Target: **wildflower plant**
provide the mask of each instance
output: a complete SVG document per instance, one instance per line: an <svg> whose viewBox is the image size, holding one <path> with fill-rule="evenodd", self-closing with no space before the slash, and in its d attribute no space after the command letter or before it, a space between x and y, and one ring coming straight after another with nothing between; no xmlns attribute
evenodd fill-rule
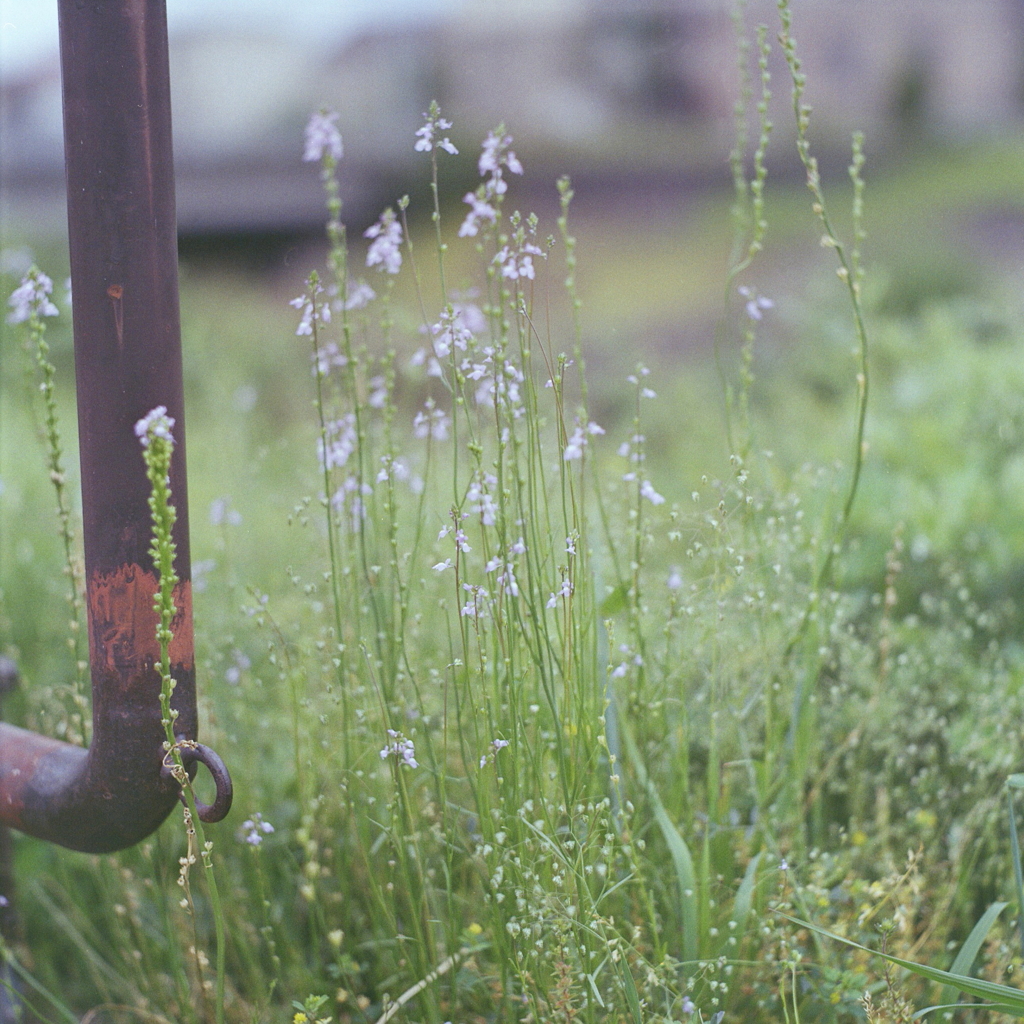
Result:
<svg viewBox="0 0 1024 1024"><path fill-rule="evenodd" d="M181 751L189 741L183 739L174 731L178 713L171 704L175 683L170 666L170 646L173 639L171 624L177 612L174 593L179 580L175 568L176 545L172 536L177 514L171 501L170 468L174 445L174 419L168 415L166 407L157 406L135 424L135 433L142 446L147 477L151 488L149 500L153 527L153 537L149 552L158 576L158 590L154 600L154 608L159 617L156 634L160 652L160 703L165 734L164 759L177 783L181 786L185 804L184 815L188 842L186 855L180 859L182 870L178 878L191 908L188 868L196 862L197 851L202 862L209 891L216 932L216 988L214 1010L217 1024L223 1024L225 992L225 933L224 916L212 860L213 843L206 840L201 819L198 814L192 780L186 771Z"/></svg>
<svg viewBox="0 0 1024 1024"><path fill-rule="evenodd" d="M59 316L59 310L52 300L53 285L51 279L33 264L9 298L8 324L27 324L26 353L35 365L35 377L43 402L44 415L42 429L47 455L47 466L55 497L59 533L62 541L69 611L67 643L74 661L74 684L69 693L69 705L58 727L64 738L79 744L88 742L90 722L87 713L87 662L83 649L82 633L84 581L83 563L75 540L57 405L54 391L56 370L50 358L49 345L46 340L46 319Z"/></svg>

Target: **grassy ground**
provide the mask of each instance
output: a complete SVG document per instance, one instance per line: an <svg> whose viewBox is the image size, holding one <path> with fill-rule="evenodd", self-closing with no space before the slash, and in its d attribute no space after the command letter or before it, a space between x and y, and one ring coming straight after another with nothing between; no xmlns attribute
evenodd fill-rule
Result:
<svg viewBox="0 0 1024 1024"><path fill-rule="evenodd" d="M447 296L476 283L496 309L471 358L489 338L522 374L519 399L474 406L471 387L449 366L449 390L407 362L425 338L408 252L382 329L380 309L321 329L359 358L323 377L327 417L366 416L357 473L335 468L330 486L372 484L368 518L325 511L309 339L295 336L298 278L182 271L195 605L204 734L236 776L237 811L213 832L215 869L227 899L227 1019L455 1020L823 1020L902 1020L901 999L928 1006L939 994L788 920L807 917L865 945L946 967L986 907L1013 896L1003 784L1018 766L1024 661L1017 596L1024 552L1024 368L1013 269L1002 262L1024 191L1016 143L923 154L869 181L866 304L871 341L871 400L863 478L844 538L835 529L850 480L857 373L851 317L802 186L768 191L768 247L741 281L775 302L753 323L735 292L723 313L729 197L670 195L647 209L580 203L578 284L589 387L580 426L597 421L583 460L566 459L584 395L576 384L543 388L558 354L576 346L559 245L534 285L489 283L471 243L450 238ZM15 950L33 1006L49 1021L100 1008L92 1019L214 1021L212 920L201 880L191 876L191 909L175 882L185 834L176 817L138 850L87 858L22 838L16 846L25 942ZM20 334L5 325L0 350L0 644L17 656L26 680L9 717L58 734L68 718L65 586L41 447L34 443L37 395L21 370ZM1011 984L1021 962L1009 908L989 932L976 969ZM67 448L74 452L68 317L49 326ZM431 231L416 228L413 247L428 324L443 304ZM413 420L428 398L456 417L457 444L415 436ZM403 459L424 488L377 480L381 456ZM723 386L710 355L717 322L735 444L725 443ZM514 562L518 594L488 567ZM394 373L382 404L373 404L374 377ZM275 828L247 843L257 813ZM756 327L746 382L740 348ZM830 195L841 212L850 198L841 182ZM831 572L821 575L831 543L841 541ZM464 527L468 551L441 531Z"/></svg>

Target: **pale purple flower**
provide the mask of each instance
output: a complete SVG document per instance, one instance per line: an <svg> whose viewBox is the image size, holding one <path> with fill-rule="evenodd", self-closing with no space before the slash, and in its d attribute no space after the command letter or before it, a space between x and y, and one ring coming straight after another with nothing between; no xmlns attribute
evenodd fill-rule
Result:
<svg viewBox="0 0 1024 1024"><path fill-rule="evenodd" d="M670 570L666 585L669 590L678 590L682 588L683 584L683 578L678 568L674 567Z"/></svg>
<svg viewBox="0 0 1024 1024"><path fill-rule="evenodd" d="M473 334L461 321L461 311L456 310L454 306L448 306L441 314L439 322L430 326L429 330L433 338L433 347L435 356L439 359L443 359L449 355L453 348L466 352L469 342L473 340Z"/></svg>
<svg viewBox="0 0 1024 1024"><path fill-rule="evenodd" d="M388 394L388 390L386 380L383 375L376 375L368 381L369 391L367 402L371 408L381 409L386 405Z"/></svg>
<svg viewBox="0 0 1024 1024"><path fill-rule="evenodd" d="M152 410L135 424L134 431L144 448L148 448L152 438L160 438L173 444L173 438L171 431L175 424L174 418L168 416L166 407L162 405Z"/></svg>
<svg viewBox="0 0 1024 1024"><path fill-rule="evenodd" d="M350 283L348 289L348 295L344 305L344 309L349 311L362 309L371 301L376 298L376 294L372 287L362 279L354 283Z"/></svg>
<svg viewBox="0 0 1024 1024"><path fill-rule="evenodd" d="M252 818L248 819L242 823L242 828L245 832L244 841L254 847L259 847L265 835L273 834L275 830L271 823L263 819L262 814L257 812Z"/></svg>
<svg viewBox="0 0 1024 1024"><path fill-rule="evenodd" d="M361 483L356 475L350 475L337 489L331 498L331 506L340 516L344 517L346 524L353 533L357 532L366 516L366 511L363 499L372 495L372 487L367 483Z"/></svg>
<svg viewBox="0 0 1024 1024"><path fill-rule="evenodd" d="M415 134L417 138L414 149L421 152L429 152L439 147L452 155L458 155L458 150L448 137L437 139L438 135L452 128L452 122L440 116L440 110L436 103L432 103L430 111L424 113L425 123Z"/></svg>
<svg viewBox="0 0 1024 1024"><path fill-rule="evenodd" d="M305 129L305 148L303 161L320 161L326 153L335 163L343 157L342 137L335 123L339 116L337 112L323 109L312 115Z"/></svg>
<svg viewBox="0 0 1024 1024"><path fill-rule="evenodd" d="M582 458L584 448L586 444L586 438L582 427L577 425L564 450L563 457L564 461L578 460Z"/></svg>
<svg viewBox="0 0 1024 1024"><path fill-rule="evenodd" d="M485 473L482 478L478 476L472 480L467 490L466 499L470 504L468 511L481 517L482 524L486 526L494 525L499 509L489 490L497 486L498 480L493 474Z"/></svg>
<svg viewBox="0 0 1024 1024"><path fill-rule="evenodd" d="M321 467L328 470L344 466L357 446L357 433L354 413L349 413L339 419L325 422L324 435L317 442L318 457Z"/></svg>
<svg viewBox="0 0 1024 1024"><path fill-rule="evenodd" d="M237 685L241 679L242 673L248 670L251 666L251 660L241 651L236 648L233 652L233 663L225 670L225 680L232 685Z"/></svg>
<svg viewBox="0 0 1024 1024"><path fill-rule="evenodd" d="M441 572L454 566L452 560L450 557L441 562L435 563L432 567L435 572Z"/></svg>
<svg viewBox="0 0 1024 1024"><path fill-rule="evenodd" d="M317 347L310 357L313 364L313 370L314 376L327 377L332 367L342 367L348 364L348 358L338 348L337 344L333 342L328 342Z"/></svg>
<svg viewBox="0 0 1024 1024"><path fill-rule="evenodd" d="M12 308L12 312L7 316L7 322L13 324L29 320L33 315L50 317L59 315L59 310L49 299L53 286L51 279L33 265L9 298L8 303Z"/></svg>
<svg viewBox="0 0 1024 1024"><path fill-rule="evenodd" d="M481 196L472 192L466 194L463 201L471 207L458 231L459 237L476 236L483 222L495 223L497 216L497 211Z"/></svg>
<svg viewBox="0 0 1024 1024"><path fill-rule="evenodd" d="M550 609L556 608L559 598L568 599L573 594L573 584L567 577L563 577L561 585L558 591L550 594L546 607Z"/></svg>
<svg viewBox="0 0 1024 1024"><path fill-rule="evenodd" d="M696 1007L693 1001L689 996L684 996L681 1006L681 1012L688 1015L694 1013L696 1009Z"/></svg>
<svg viewBox="0 0 1024 1024"><path fill-rule="evenodd" d="M318 309L317 302L324 289L311 278L307 283L310 291L293 299L289 303L293 308L303 310L300 323L296 330L296 336L311 336L314 332L314 323L319 322L329 323L331 319L330 303L324 302Z"/></svg>
<svg viewBox="0 0 1024 1024"><path fill-rule="evenodd" d="M544 256L543 250L533 243L527 242L517 249L513 249L506 245L495 256L493 262L501 266L502 276L508 279L515 280L522 278L533 280L535 276L535 269L533 265L533 256Z"/></svg>
<svg viewBox="0 0 1024 1024"><path fill-rule="evenodd" d="M564 461L571 461L581 459L585 448L588 442L588 436L605 435L605 430L593 420L584 426L577 421L574 431L569 439L563 454Z"/></svg>
<svg viewBox="0 0 1024 1024"><path fill-rule="evenodd" d="M434 440L442 441L447 439L451 421L449 417L441 410L434 407L432 402L428 401L426 412L422 411L418 412L414 418L413 425L414 437L421 439L430 438Z"/></svg>
<svg viewBox="0 0 1024 1024"><path fill-rule="evenodd" d="M376 478L376 482L383 483L391 479L402 482L408 481L411 475L407 465L400 459L393 458L390 454L385 454L380 457L381 467Z"/></svg>
<svg viewBox="0 0 1024 1024"><path fill-rule="evenodd" d="M649 480L645 479L641 482L640 489L640 494L649 500L653 505L659 505L665 503L665 498L655 490L653 486Z"/></svg>
<svg viewBox="0 0 1024 1024"><path fill-rule="evenodd" d="M490 593L482 586L464 583L462 588L470 594L470 598L460 610L460 616L479 618L487 614L487 601Z"/></svg>
<svg viewBox="0 0 1024 1024"><path fill-rule="evenodd" d="M365 237L372 239L367 255L366 262L367 266L378 266L380 270L396 275L399 271L402 263L401 245L403 237L402 226L393 209L389 207L383 211L378 221L364 232Z"/></svg>
<svg viewBox="0 0 1024 1024"><path fill-rule="evenodd" d="M481 176L490 175L489 179L485 184L486 196L501 195L507 191L507 185L503 177L503 168L512 173L523 175L522 165L514 153L508 148L512 141L512 137L505 134L502 127L489 133L483 144L478 166Z"/></svg>
<svg viewBox="0 0 1024 1024"><path fill-rule="evenodd" d="M242 516L237 510L231 507L230 498L216 498L210 505L209 516L211 525L218 526L223 525L236 526L242 523Z"/></svg>
<svg viewBox="0 0 1024 1024"><path fill-rule="evenodd" d="M493 760L499 751L509 746L509 741L495 737L490 743L491 753L482 755L479 764L480 768L484 768L488 760Z"/></svg>
<svg viewBox="0 0 1024 1024"><path fill-rule="evenodd" d="M379 753L382 760L392 756L402 764L411 768L417 768L419 764L415 757L414 742L405 737L402 733L392 729L388 729L387 734L391 739Z"/></svg>
<svg viewBox="0 0 1024 1024"><path fill-rule="evenodd" d="M746 286L740 286L738 289L739 294L746 300L745 307L747 315L751 320L760 321L763 315L762 311L774 308L774 303L771 299L757 295L756 291Z"/></svg>
<svg viewBox="0 0 1024 1024"><path fill-rule="evenodd" d="M425 366L427 375L432 377L443 378L444 372L436 355L426 349L421 347L414 352L409 361L409 366L414 367Z"/></svg>

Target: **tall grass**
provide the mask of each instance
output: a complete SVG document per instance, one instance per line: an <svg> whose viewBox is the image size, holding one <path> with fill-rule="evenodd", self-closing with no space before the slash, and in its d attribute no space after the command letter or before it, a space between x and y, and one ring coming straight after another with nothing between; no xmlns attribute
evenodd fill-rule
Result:
<svg viewBox="0 0 1024 1024"><path fill-rule="evenodd" d="M740 53L758 67L760 103L740 106L733 162L736 238L716 345L727 413L725 473L656 478L650 428L679 422L676 382L637 365L626 381L629 414L601 423L585 375L569 179L557 183L561 211L552 235L512 201L522 168L504 126L489 134L478 161L482 182L455 217L441 200L454 129L434 104L413 141L431 178L432 253L414 245L403 196L369 229L365 267L350 252L338 182L345 160L331 113L312 117L305 153L325 186L329 260L292 302L290 327L262 345L290 346L281 363L309 365L308 378L287 381L263 367L268 393L300 396L253 412L257 441L224 461L220 477L254 477L280 516L253 566L234 556L255 509L217 501L215 542L197 599L204 731L235 773L242 826L211 828L214 890L175 885L186 838L175 821L139 848L114 857L78 857L25 841L17 849L26 940L8 952L41 1019L200 1021L475 1021L894 1020L927 992L799 924L806 919L902 960L943 959L1008 882L1001 860L1002 782L1014 769L1021 668L997 545L1020 540L1007 524L977 557L960 557L972 516L934 508L919 489L952 485L936 466L930 481L902 442L901 377L930 373L904 322L876 320L883 408L867 418L869 283L860 270L863 145L853 145L850 245L839 238L814 157L788 5L781 1L781 45L791 76L801 158L846 311L836 355L799 356L788 367L829 385L840 430L808 442L823 464L790 458L794 440L771 433L796 404L818 434L825 417L798 382L758 378L761 329L788 312L757 289L764 246L769 37L764 27ZM1017 454L1022 379L1011 352L970 343L970 311L938 309L928 335L947 355L945 380L969 365L1002 389L978 394ZM28 723L47 722L60 672L31 641L16 599L7 598L4 645L23 644ZM870 441L901 466L902 521L884 516L885 465L872 461ZM983 955L992 978L1020 961L996 922ZM470 249L477 273L454 288L454 247ZM415 309L401 308L392 292L399 273L414 279ZM745 136L748 115L759 127L749 172ZM217 297L210 322L228 324L230 298ZM562 338L549 328L562 308L572 329ZM956 423L945 419L942 447L959 444Z"/></svg>

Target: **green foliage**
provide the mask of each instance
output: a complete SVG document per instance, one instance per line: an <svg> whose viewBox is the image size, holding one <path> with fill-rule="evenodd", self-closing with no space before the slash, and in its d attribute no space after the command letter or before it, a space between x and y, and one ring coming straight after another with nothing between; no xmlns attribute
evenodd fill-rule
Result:
<svg viewBox="0 0 1024 1024"><path fill-rule="evenodd" d="M115 857L85 858L23 839L16 850L27 939L10 952L43 1020L101 1007L110 1020L478 1021L899 1020L953 988L1017 1011L1021 996L1004 982L1022 959L999 896L1011 896L1004 783L1016 771L1024 700L1024 652L1019 643L1024 374L1014 310L923 288L896 304L861 271L863 153L854 141L849 217L835 214L813 156L800 65L785 3L779 6L816 239L824 232L831 293L793 281L766 304L760 261L775 229L766 178L769 31L741 49L760 79L755 150L747 179L745 105L733 157L735 238L716 350L728 425L712 450L706 366L671 375L632 366L628 381L584 378L583 357L617 367L613 337L589 339L577 294L571 182L560 180L558 234L547 242L536 219L510 209L516 161L500 128L476 202L490 207L460 239L440 203L448 154L440 109L429 112L430 230L410 236L404 197L378 223L373 243L405 238L367 268L377 299L363 306L343 221L334 151L322 155L330 248L325 273L311 275L294 311L264 283L183 279L197 646L204 735L232 767L242 823L212 828L213 850L170 821L149 842ZM46 496L23 457L5 464L0 642L18 657L27 682L17 712L27 725L75 737L62 681L77 671L64 640L60 563L75 564L60 492L57 535L44 518ZM150 446L166 611L174 572L164 449ZM33 410L4 372L4 433L30 435ZM62 376L44 369L47 430L71 404ZM194 893L179 866L199 851L215 888ZM70 339L55 320L53 367L66 366ZM770 349L765 338L779 321L794 344Z"/></svg>

